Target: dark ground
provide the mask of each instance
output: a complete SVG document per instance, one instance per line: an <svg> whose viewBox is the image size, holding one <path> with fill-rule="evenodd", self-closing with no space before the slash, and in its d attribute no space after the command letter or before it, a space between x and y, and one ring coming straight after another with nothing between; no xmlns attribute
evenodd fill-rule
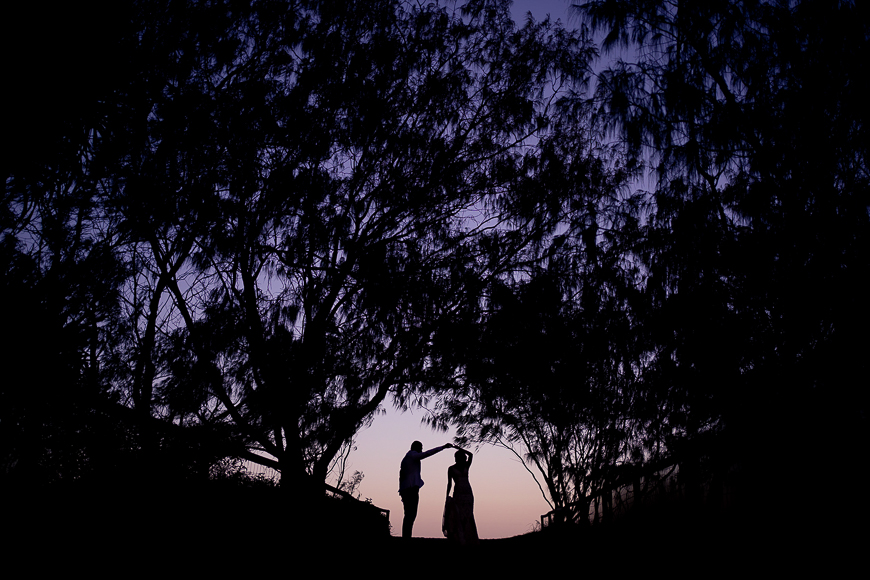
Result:
<svg viewBox="0 0 870 580"><path fill-rule="evenodd" d="M414 539L406 543L400 538L390 538L382 547L387 560L415 567L434 577L442 576L458 566L473 574L508 578L557 577L581 577L585 576L626 578L671 576L676 577L784 577L795 574L800 576L847 577L855 574L854 564L865 559L867 554L867 535L843 533L843 529L817 532L794 521L765 522L759 519L741 525L737 522L695 522L694 526L627 524L623 527L539 532L507 539L485 540L475 549L459 549L442 539ZM862 561L860 569L867 569Z"/></svg>
<svg viewBox="0 0 870 580"><path fill-rule="evenodd" d="M221 495L137 498L107 492L103 494L62 494L48 498L31 494L6 495L3 523L5 541L0 542L0 555L8 572L24 570L30 576L84 572L90 577L125 577L148 573L163 577L296 576L327 578L365 576L424 578L476 577L517 578L674 576L679 577L784 577L795 573L831 577L849 576L851 566L858 561L866 571L867 535L857 514L837 518L811 517L792 511L733 514L727 517L653 514L617 525L544 531L506 539L484 540L476 548L458 548L442 538L416 538L406 541L379 530L365 532L339 522L332 526L313 522L312 514L292 510L277 510L267 501L232 501Z"/></svg>

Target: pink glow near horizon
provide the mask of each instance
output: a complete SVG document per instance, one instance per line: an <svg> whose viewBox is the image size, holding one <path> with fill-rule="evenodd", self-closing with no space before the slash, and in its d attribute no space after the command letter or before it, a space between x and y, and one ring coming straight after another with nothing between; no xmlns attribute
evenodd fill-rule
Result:
<svg viewBox="0 0 870 580"><path fill-rule="evenodd" d="M493 446L483 446L478 449L471 448L474 457L470 478L475 497L475 516L480 538L499 538L515 536L530 531L541 516L550 509L533 479L514 455L508 450ZM414 440L422 441L425 451L452 441L452 433L439 433L421 425L422 411L403 413L391 409L384 415L377 417L372 426L359 434L356 441L356 451L351 452L346 472L362 471L364 478L358 490L361 499L371 499L374 505L389 510L393 536L401 534L403 507L398 492L398 475L400 462ZM422 477L425 483L421 490L419 510L414 529L414 537L442 537L441 522L447 483L447 468L454 463L453 451L448 449L424 460L422 464Z"/></svg>

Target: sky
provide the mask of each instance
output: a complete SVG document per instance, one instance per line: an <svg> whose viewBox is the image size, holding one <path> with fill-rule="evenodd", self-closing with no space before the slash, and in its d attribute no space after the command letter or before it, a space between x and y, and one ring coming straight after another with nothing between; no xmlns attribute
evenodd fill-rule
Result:
<svg viewBox="0 0 870 580"><path fill-rule="evenodd" d="M359 471L365 475L357 491L362 499L370 499L374 505L389 510L393 536L401 535L403 508L398 492L398 473L401 460L413 441L420 440L425 451L452 441L453 432L444 433L436 432L421 424L424 411L400 413L387 402L384 414L378 415L371 426L357 434L356 450L351 453L346 468L347 476ZM475 498L475 517L480 537L486 539L511 537L529 532L550 509L535 481L516 456L510 450L490 445L468 449L475 454L469 476ZM425 484L420 493L419 511L414 528L414 537L442 538L441 523L447 484L447 468L454 463L453 450L448 449L422 461L422 478ZM563 0L515 1L512 9L515 19L521 24L530 10L537 21L550 14L553 19L561 19L566 26L577 21L569 16L569 2Z"/></svg>
<svg viewBox="0 0 870 580"><path fill-rule="evenodd" d="M474 455L470 473L470 480L475 498L475 517L480 538L499 538L515 536L531 531L542 515L550 510L534 480L514 455L504 448L488 445L469 449ZM452 441L453 432L439 433L421 425L422 411L402 413L389 408L386 414L376 417L371 427L359 433L356 440L356 449L349 457L347 468L348 476L359 470L365 475L357 491L363 500L370 499L374 505L389 510L393 536L401 535L403 508L398 492L398 478L400 462L414 440L422 441L425 451ZM447 468L454 463L454 449L447 449L422 461L421 475L425 484L421 490L418 515L414 528L414 537L442 537L441 523L447 484Z"/></svg>

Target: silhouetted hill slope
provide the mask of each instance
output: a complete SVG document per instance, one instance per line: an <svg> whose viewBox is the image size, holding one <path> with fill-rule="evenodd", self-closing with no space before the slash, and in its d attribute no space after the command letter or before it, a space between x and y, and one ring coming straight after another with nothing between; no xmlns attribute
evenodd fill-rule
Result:
<svg viewBox="0 0 870 580"><path fill-rule="evenodd" d="M474 550L456 547L443 538L414 538L408 541L389 535L387 528L375 526L345 501L315 508L311 503L276 501L277 489L228 489L223 486L143 489L132 485L127 489L64 489L11 495L4 522L7 534L11 536L2 549L6 566L70 573L81 570L96 575L121 575L149 571L174 577L243 574L291 574L313 569L323 576L376 573L400 575L409 570L424 578L460 573L464 577L510 578L562 576L567 568L581 576L589 574L626 577L652 573L673 576L722 576L818 572L829 574L845 571L863 552L862 533L851 532L842 519L808 518L805 510L758 512L713 517L683 512L649 514L607 526L566 527L495 540L483 540Z"/></svg>

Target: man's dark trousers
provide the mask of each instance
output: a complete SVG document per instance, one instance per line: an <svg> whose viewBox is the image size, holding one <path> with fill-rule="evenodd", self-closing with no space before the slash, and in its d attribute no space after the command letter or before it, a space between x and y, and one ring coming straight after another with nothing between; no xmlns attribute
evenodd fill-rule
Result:
<svg viewBox="0 0 870 580"><path fill-rule="evenodd" d="M419 500L419 488L412 487L404 490L400 493L404 506L404 516L402 530L402 538L411 538L413 526L417 515Z"/></svg>

